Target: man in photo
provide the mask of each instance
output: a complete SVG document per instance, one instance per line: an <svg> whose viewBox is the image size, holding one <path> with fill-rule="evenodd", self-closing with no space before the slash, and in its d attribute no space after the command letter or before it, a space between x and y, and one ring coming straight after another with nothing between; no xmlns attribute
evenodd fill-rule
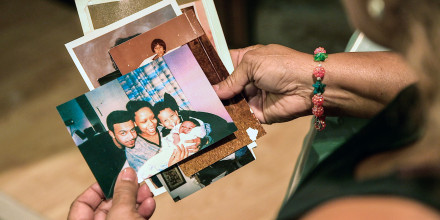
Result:
<svg viewBox="0 0 440 220"><path fill-rule="evenodd" d="M109 114L107 118L107 124L109 131L109 135L111 136L116 147L120 149L128 148L132 148L134 147L137 136L134 123L131 118L130 114L126 111L122 111L118 110L119 111L114 111Z"/></svg>
<svg viewBox="0 0 440 220"><path fill-rule="evenodd" d="M127 111L121 111L117 110L110 113L107 117L108 132L100 133L91 137L85 142L78 147L91 169L94 175L98 181L102 189L107 197L111 197L113 193L113 186L119 173L122 169L126 161L125 150L134 146L137 135L135 130L134 123Z"/></svg>

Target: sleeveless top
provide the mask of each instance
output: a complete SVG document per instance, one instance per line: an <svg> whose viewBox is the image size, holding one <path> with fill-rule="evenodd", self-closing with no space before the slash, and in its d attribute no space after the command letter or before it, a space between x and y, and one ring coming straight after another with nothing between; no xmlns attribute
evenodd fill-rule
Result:
<svg viewBox="0 0 440 220"><path fill-rule="evenodd" d="M400 149L416 141L422 135L423 119L423 113L420 102L420 95L416 86L412 85L403 90L387 108L377 115L355 134L313 168L302 178L295 192L286 200L279 213L278 219L292 219L299 218L307 212L321 204L332 199L350 196L373 195L394 195L414 199L434 208L440 210L440 175L435 176L423 175L409 178L397 172L387 176L363 180L357 180L354 175L357 165L362 161L370 156L383 152Z"/></svg>

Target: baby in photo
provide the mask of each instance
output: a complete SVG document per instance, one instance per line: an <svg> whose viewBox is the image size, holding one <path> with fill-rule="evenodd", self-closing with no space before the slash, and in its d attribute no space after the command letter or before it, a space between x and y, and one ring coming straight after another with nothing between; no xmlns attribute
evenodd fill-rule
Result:
<svg viewBox="0 0 440 220"><path fill-rule="evenodd" d="M189 118L189 119L178 124L172 129L169 136L168 137L172 138L172 140L173 144L178 146L182 145L185 147L187 147L195 145L195 143L188 143L185 141L192 140L198 138L204 138L206 135L205 125L201 120L194 118ZM190 153L189 155L193 154L194 153Z"/></svg>
<svg viewBox="0 0 440 220"><path fill-rule="evenodd" d="M176 125L171 129L170 134L165 137L165 142L160 152L151 158L142 165L138 172L138 178L139 182L150 177L155 174L167 168L169 159L172 155L174 150L179 146L183 145L184 147L188 147L196 144L194 143L186 143L187 140L192 140L196 138L203 138L206 136L205 123L198 119L190 118L185 121ZM194 154L193 152L188 154L190 155Z"/></svg>

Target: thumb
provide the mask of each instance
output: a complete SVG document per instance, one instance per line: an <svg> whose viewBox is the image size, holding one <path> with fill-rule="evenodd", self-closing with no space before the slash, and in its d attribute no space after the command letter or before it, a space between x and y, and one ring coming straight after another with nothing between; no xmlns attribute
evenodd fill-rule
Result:
<svg viewBox="0 0 440 220"><path fill-rule="evenodd" d="M116 216L119 216L120 214L124 214L128 215L136 212L136 203L138 187L137 178L136 172L130 167L124 169L119 175L115 184L113 200L112 205L112 209L110 212L114 211Z"/></svg>
<svg viewBox="0 0 440 220"><path fill-rule="evenodd" d="M245 54L249 52L263 47L263 45L256 45L245 48L233 50L230 50L231 57L233 61L235 69L234 72L223 81L213 86L213 87L220 99L229 99L242 92L245 86L253 80L253 73L249 71L252 69L250 65L253 61L245 57Z"/></svg>
<svg viewBox="0 0 440 220"><path fill-rule="evenodd" d="M213 86L214 89L220 99L227 99L231 98L240 93L241 93L246 85L250 82L250 79L249 79L246 71L244 71L244 67L242 67L246 64L240 64L234 71L234 72L223 81Z"/></svg>

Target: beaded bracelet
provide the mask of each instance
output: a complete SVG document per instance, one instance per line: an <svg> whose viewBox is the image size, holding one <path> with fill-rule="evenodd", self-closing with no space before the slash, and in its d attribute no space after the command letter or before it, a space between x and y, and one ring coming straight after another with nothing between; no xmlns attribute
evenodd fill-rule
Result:
<svg viewBox="0 0 440 220"><path fill-rule="evenodd" d="M321 95L324 93L326 85L322 83L325 74L325 70L322 66L321 62L325 61L328 56L325 49L321 47L317 47L314 52L314 61L319 62L318 66L313 69L313 74L316 78L316 82L313 84L314 90L312 100L313 105L312 112L314 116L314 127L319 131L323 130L326 127L324 111L323 105L324 101L324 97Z"/></svg>

